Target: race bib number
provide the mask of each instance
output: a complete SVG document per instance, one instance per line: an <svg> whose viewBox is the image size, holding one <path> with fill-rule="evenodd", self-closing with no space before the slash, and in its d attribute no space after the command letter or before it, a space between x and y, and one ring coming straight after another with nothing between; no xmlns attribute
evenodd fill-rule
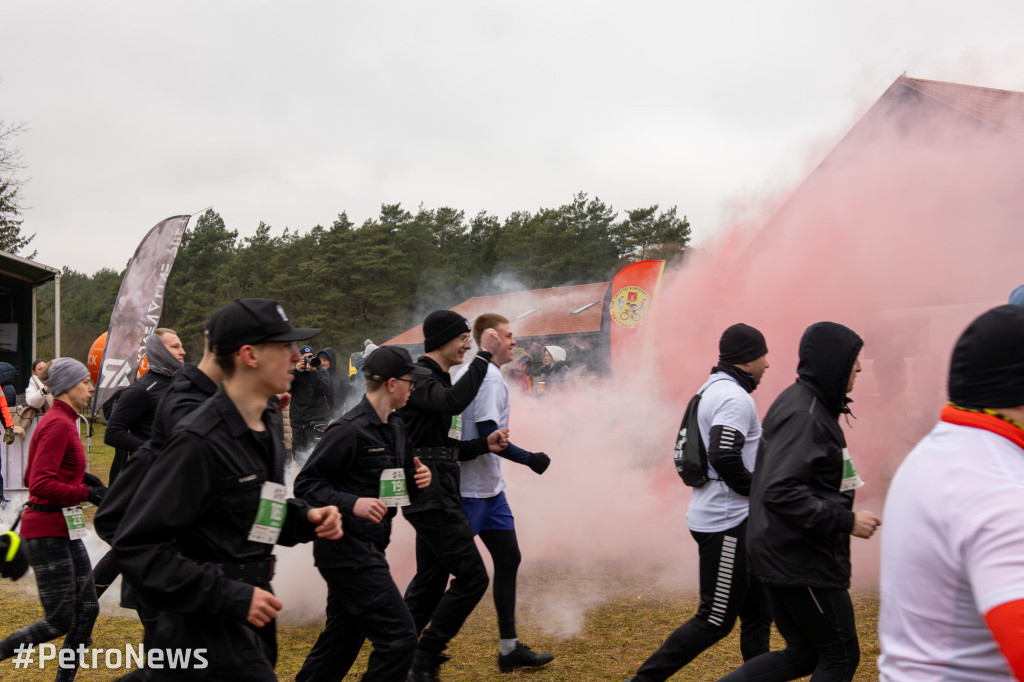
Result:
<svg viewBox="0 0 1024 682"><path fill-rule="evenodd" d="M843 448L843 477L840 487L840 492L844 492L862 487L864 483L857 472L850 455L848 448Z"/></svg>
<svg viewBox="0 0 1024 682"><path fill-rule="evenodd" d="M389 507L399 507L406 506L410 504L406 482L405 470L401 468L383 469L380 480L379 493L378 497L382 501Z"/></svg>
<svg viewBox="0 0 1024 682"><path fill-rule="evenodd" d="M69 532L69 540L77 540L85 538L88 534L84 518L82 506L74 506L62 508L62 512Z"/></svg>
<svg viewBox="0 0 1024 682"><path fill-rule="evenodd" d="M462 419L461 415L456 415L452 417L451 425L448 433L448 437L457 440L462 440L462 434L463 430L462 425Z"/></svg>
<svg viewBox="0 0 1024 682"><path fill-rule="evenodd" d="M287 490L284 485L268 481L261 488L260 499L254 523L248 534L248 540L268 544L276 544L284 524L287 510Z"/></svg>

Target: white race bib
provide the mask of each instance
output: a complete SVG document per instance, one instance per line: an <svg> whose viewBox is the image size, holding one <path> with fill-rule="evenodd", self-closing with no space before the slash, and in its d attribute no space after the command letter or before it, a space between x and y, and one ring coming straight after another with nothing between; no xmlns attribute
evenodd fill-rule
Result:
<svg viewBox="0 0 1024 682"><path fill-rule="evenodd" d="M462 426L462 419L461 415L454 415L452 418L451 425L448 433L448 437L461 442L463 429Z"/></svg>
<svg viewBox="0 0 1024 682"><path fill-rule="evenodd" d="M381 474L378 498L382 501L389 507L399 507L406 506L410 504L406 482L405 470L401 468L384 469Z"/></svg>
<svg viewBox="0 0 1024 682"><path fill-rule="evenodd" d="M857 472L850 455L848 448L843 448L843 476L840 487L840 492L844 492L862 487L864 483Z"/></svg>
<svg viewBox="0 0 1024 682"><path fill-rule="evenodd" d="M287 509L287 490L284 485L268 481L263 484L261 489L259 505L253 525L248 535L248 540L268 544L276 544L285 521Z"/></svg>
<svg viewBox="0 0 1024 682"><path fill-rule="evenodd" d="M83 510L81 506L75 506L62 508L62 512L69 532L69 540L78 540L87 537L88 533L84 519Z"/></svg>

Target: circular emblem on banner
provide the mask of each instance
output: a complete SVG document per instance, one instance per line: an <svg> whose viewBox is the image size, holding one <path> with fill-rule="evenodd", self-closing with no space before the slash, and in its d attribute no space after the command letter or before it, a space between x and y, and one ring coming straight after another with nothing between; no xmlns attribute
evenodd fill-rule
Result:
<svg viewBox="0 0 1024 682"><path fill-rule="evenodd" d="M622 327L629 328L634 328L640 324L649 313L652 305L652 299L642 287L631 285L620 289L611 297L610 310L611 319Z"/></svg>

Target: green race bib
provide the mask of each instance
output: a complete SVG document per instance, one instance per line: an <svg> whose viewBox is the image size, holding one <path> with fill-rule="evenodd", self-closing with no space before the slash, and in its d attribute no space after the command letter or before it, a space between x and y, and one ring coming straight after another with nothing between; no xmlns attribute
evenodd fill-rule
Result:
<svg viewBox="0 0 1024 682"><path fill-rule="evenodd" d="M389 507L399 507L406 506L410 504L406 482L405 471L401 468L384 469L381 474L378 498L382 501Z"/></svg>
<svg viewBox="0 0 1024 682"><path fill-rule="evenodd" d="M259 504L254 522L247 537L251 541L269 544L276 544L286 517L287 507L287 490L284 485L268 481L262 485Z"/></svg>

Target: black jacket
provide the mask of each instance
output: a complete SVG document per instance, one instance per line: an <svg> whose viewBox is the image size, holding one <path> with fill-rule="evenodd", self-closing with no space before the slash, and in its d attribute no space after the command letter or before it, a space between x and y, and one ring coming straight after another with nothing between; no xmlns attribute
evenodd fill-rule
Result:
<svg viewBox="0 0 1024 682"><path fill-rule="evenodd" d="M152 437L134 453L110 487L94 518L94 526L97 533L105 542L112 543L117 528L133 496L161 445L165 442L176 425L215 393L217 386L201 371L194 365L186 365L177 375L157 408L152 427Z"/></svg>
<svg viewBox="0 0 1024 682"><path fill-rule="evenodd" d="M133 452L151 437L154 417L159 403L172 384L174 377L158 373L151 370L138 379L120 395L107 424L104 441L107 445Z"/></svg>
<svg viewBox="0 0 1024 682"><path fill-rule="evenodd" d="M347 366L343 371L339 366L334 348L326 347L319 352L317 357L326 356L331 365L326 371L330 380L331 393L330 397L331 411L330 417L333 419L347 411L346 404L349 384Z"/></svg>
<svg viewBox="0 0 1024 682"><path fill-rule="evenodd" d="M271 557L273 546L247 540L259 503L261 486L266 480L284 484L284 450L268 409L262 418L267 428L265 439L250 430L222 388L179 424L146 473L138 492L131 501L114 538L113 550L124 575L148 602L162 611L245 622L253 590L251 585L227 578L217 563L257 562ZM289 499L284 527L277 544L288 545L312 540L316 532L306 518L308 503Z"/></svg>
<svg viewBox="0 0 1024 682"><path fill-rule="evenodd" d="M322 370L310 370L306 371L293 371L293 379L290 390L292 396L289 410L290 420L293 428L307 426L314 423L326 423L330 420L331 412L331 383L327 372Z"/></svg>
<svg viewBox="0 0 1024 682"><path fill-rule="evenodd" d="M363 497L378 498L381 474L384 469L404 468L410 497L415 497L419 491L414 484L415 469L404 425L400 416L393 412L386 423L382 422L370 402L364 397L358 405L330 426L313 451L294 483L295 494L314 507L336 505L342 513L344 536L339 540L314 540L314 556L318 567L336 568L369 565L387 566L384 552L390 540L391 525L398 508L391 508L379 524L356 516L352 512L356 501Z"/></svg>
<svg viewBox="0 0 1024 682"><path fill-rule="evenodd" d="M454 416L460 415L473 401L487 372L491 354L481 349L458 382L453 385L449 373L444 371L436 362L427 356L419 357L418 364L430 370L431 375L419 378L407 404L398 412L407 426L409 439L415 448L434 447L453 447L458 449L458 458L463 461L471 460L488 451L486 438L463 441L451 438L449 434ZM411 505L403 508L403 515L428 509L461 508L460 481L460 469L457 461L430 460L421 458L422 463L432 470L432 482Z"/></svg>
<svg viewBox="0 0 1024 682"><path fill-rule="evenodd" d="M839 415L847 411L846 385L863 342L853 331L833 323L820 323L809 328L801 341L797 381L778 396L763 421L763 434L753 474L747 532L747 551L750 571L767 584L782 586L808 586L827 589L848 589L851 574L849 540L853 522L853 491L841 492L845 438L839 423Z"/></svg>

